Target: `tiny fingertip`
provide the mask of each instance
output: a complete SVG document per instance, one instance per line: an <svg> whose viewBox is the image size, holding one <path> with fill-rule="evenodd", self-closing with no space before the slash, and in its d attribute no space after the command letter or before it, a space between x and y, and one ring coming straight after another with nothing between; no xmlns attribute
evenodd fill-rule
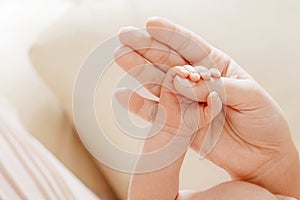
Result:
<svg viewBox="0 0 300 200"><path fill-rule="evenodd" d="M221 78L221 74L215 74L213 72L211 76L214 78Z"/></svg>
<svg viewBox="0 0 300 200"><path fill-rule="evenodd" d="M212 77L216 78L220 78L221 76L221 74L219 70L215 68L211 68L213 69L210 69L210 74L211 72Z"/></svg>
<svg viewBox="0 0 300 200"><path fill-rule="evenodd" d="M190 74L190 72L184 69L182 70L184 71L182 71L185 78L187 78Z"/></svg>
<svg viewBox="0 0 300 200"><path fill-rule="evenodd" d="M184 77L185 78L189 76L190 74L191 73L182 66L176 66L176 69L180 76Z"/></svg>
<svg viewBox="0 0 300 200"><path fill-rule="evenodd" d="M199 74L200 73L194 72L190 74L190 79L195 82L199 81L201 77Z"/></svg>
<svg viewBox="0 0 300 200"><path fill-rule="evenodd" d="M185 87L190 88L196 85L197 84L191 81L191 80L184 77L178 76L176 76L175 79L175 85L177 81L181 86Z"/></svg>

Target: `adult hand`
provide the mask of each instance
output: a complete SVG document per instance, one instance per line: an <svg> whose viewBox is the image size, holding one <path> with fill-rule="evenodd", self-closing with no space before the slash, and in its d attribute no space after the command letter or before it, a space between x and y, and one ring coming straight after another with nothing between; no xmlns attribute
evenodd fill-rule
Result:
<svg viewBox="0 0 300 200"><path fill-rule="evenodd" d="M199 65L209 68L217 68L222 74L222 84L225 91L223 96L221 85L209 85L219 93L224 105L223 115L227 115L220 139L207 157L216 164L228 171L234 180L243 180L257 184L266 188L272 192L291 196L300 197L299 190L300 185L299 164L298 154L291 138L288 125L279 107L263 88L232 59L219 50L211 46L196 34L163 18L154 17L147 21L147 32L131 26L120 29L120 40L123 45L116 52L117 58L123 51L134 50L117 59L117 63L127 72L150 61L152 69L142 70L132 75L142 83L154 82L145 87L156 96L160 97L161 89L160 85L155 83L162 83L164 75L168 68L173 66L190 64L194 66ZM200 83L187 90L179 80L173 86L180 94L200 102L205 102L209 91ZM203 141L203 135L200 130L196 135L195 139L191 146L197 152ZM141 105L135 104L135 113L140 113ZM211 126L218 122L213 121Z"/></svg>

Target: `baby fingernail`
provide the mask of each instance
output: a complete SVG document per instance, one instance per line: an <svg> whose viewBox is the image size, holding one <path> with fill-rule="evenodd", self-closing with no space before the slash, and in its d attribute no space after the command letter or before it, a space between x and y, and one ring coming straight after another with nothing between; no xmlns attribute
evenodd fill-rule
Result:
<svg viewBox="0 0 300 200"><path fill-rule="evenodd" d="M193 76L194 79L199 80L200 78L200 77L199 73L195 72L194 72L189 76Z"/></svg>
<svg viewBox="0 0 300 200"><path fill-rule="evenodd" d="M183 72L186 74L190 74L191 73L187 70L183 68L182 71Z"/></svg>
<svg viewBox="0 0 300 200"><path fill-rule="evenodd" d="M220 77L221 75L220 71L218 69L214 68L212 68L211 70L210 68L210 73L211 71L212 75Z"/></svg>
<svg viewBox="0 0 300 200"><path fill-rule="evenodd" d="M181 72L182 73L186 75L189 75L190 72L183 67L181 65L179 69Z"/></svg>

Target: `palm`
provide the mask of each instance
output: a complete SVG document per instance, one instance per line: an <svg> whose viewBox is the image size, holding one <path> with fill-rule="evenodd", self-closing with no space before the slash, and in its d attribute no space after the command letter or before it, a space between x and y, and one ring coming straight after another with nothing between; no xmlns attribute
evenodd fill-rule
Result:
<svg viewBox="0 0 300 200"><path fill-rule="evenodd" d="M142 83L149 81L157 84L150 85L147 89L162 100L167 101L160 86L165 76L166 71L171 67L178 65L192 64L193 66L202 65L208 68L217 67L222 74L222 80L227 96L223 96L223 111L211 123L212 127L220 124L219 119L225 116L225 123L223 124L222 133L217 143L207 157L209 159L229 172L233 178L245 180L261 185L274 192L278 192L288 190L286 184L292 176L282 177L280 184L274 184L275 179L274 172L278 173L282 176L287 173L287 169L297 166L298 158L298 154L291 138L289 129L286 121L279 107L269 95L239 66L231 59L223 53L217 50L207 43L199 36L194 33L163 18L153 18L148 20L147 25L147 32L133 27L129 27L125 28L120 31L120 40L124 46L119 49L116 53L116 57L128 50L132 51L121 58L116 59L118 63L125 71L129 71L141 65L152 63L151 72L144 70L133 77ZM206 126L198 131L191 147L198 152L203 142L203 135L209 126ZM205 96L208 92L198 91L205 93L196 100L200 102L206 101ZM183 95L186 90L179 91L177 87L176 90ZM299 189L294 188L296 192ZM290 175L293 174L295 170Z"/></svg>
<svg viewBox="0 0 300 200"><path fill-rule="evenodd" d="M278 154L286 142L290 141L289 130L288 126L278 106L255 81L232 60L228 60L226 55L219 51L218 52L218 59L214 61L218 66L228 66L223 68L222 75L227 78L238 79L245 81L248 88L251 88L251 91L247 91L248 95L242 94L237 97L242 104L232 106L224 106L224 110L222 114L226 116L224 123L222 133L219 141L212 151L208 156L208 158L229 172L233 176L240 179L247 179L255 170L259 169L272 160L277 158L273 156ZM200 137L196 139L192 145L199 152L199 146L202 142ZM215 120L211 123L220 123L219 120Z"/></svg>

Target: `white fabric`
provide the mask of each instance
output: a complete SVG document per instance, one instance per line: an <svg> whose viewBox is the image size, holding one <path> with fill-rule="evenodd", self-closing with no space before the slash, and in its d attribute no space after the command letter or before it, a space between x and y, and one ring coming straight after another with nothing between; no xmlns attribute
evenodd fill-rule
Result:
<svg viewBox="0 0 300 200"><path fill-rule="evenodd" d="M58 199L98 199L88 188L67 169L42 145L26 131L19 121L14 111L6 103L5 105L1 98L0 103L0 166L0 199L4 200L8 200L12 199L16 200L21 199L47 199L51 200Z"/></svg>
<svg viewBox="0 0 300 200"><path fill-rule="evenodd" d="M0 53L1 57L0 62L0 94L4 96L16 109L22 123L27 131L35 137L78 177L95 192L99 195L110 197L113 195L111 189L106 183L103 176L84 147L83 147L67 117L58 99L39 76L32 66L29 59L28 52L30 46L40 32L51 24L75 4L71 1L49 0L29 0L25 1L19 0L12 0L10 1L0 1L0 21L1 25L0 38Z"/></svg>

